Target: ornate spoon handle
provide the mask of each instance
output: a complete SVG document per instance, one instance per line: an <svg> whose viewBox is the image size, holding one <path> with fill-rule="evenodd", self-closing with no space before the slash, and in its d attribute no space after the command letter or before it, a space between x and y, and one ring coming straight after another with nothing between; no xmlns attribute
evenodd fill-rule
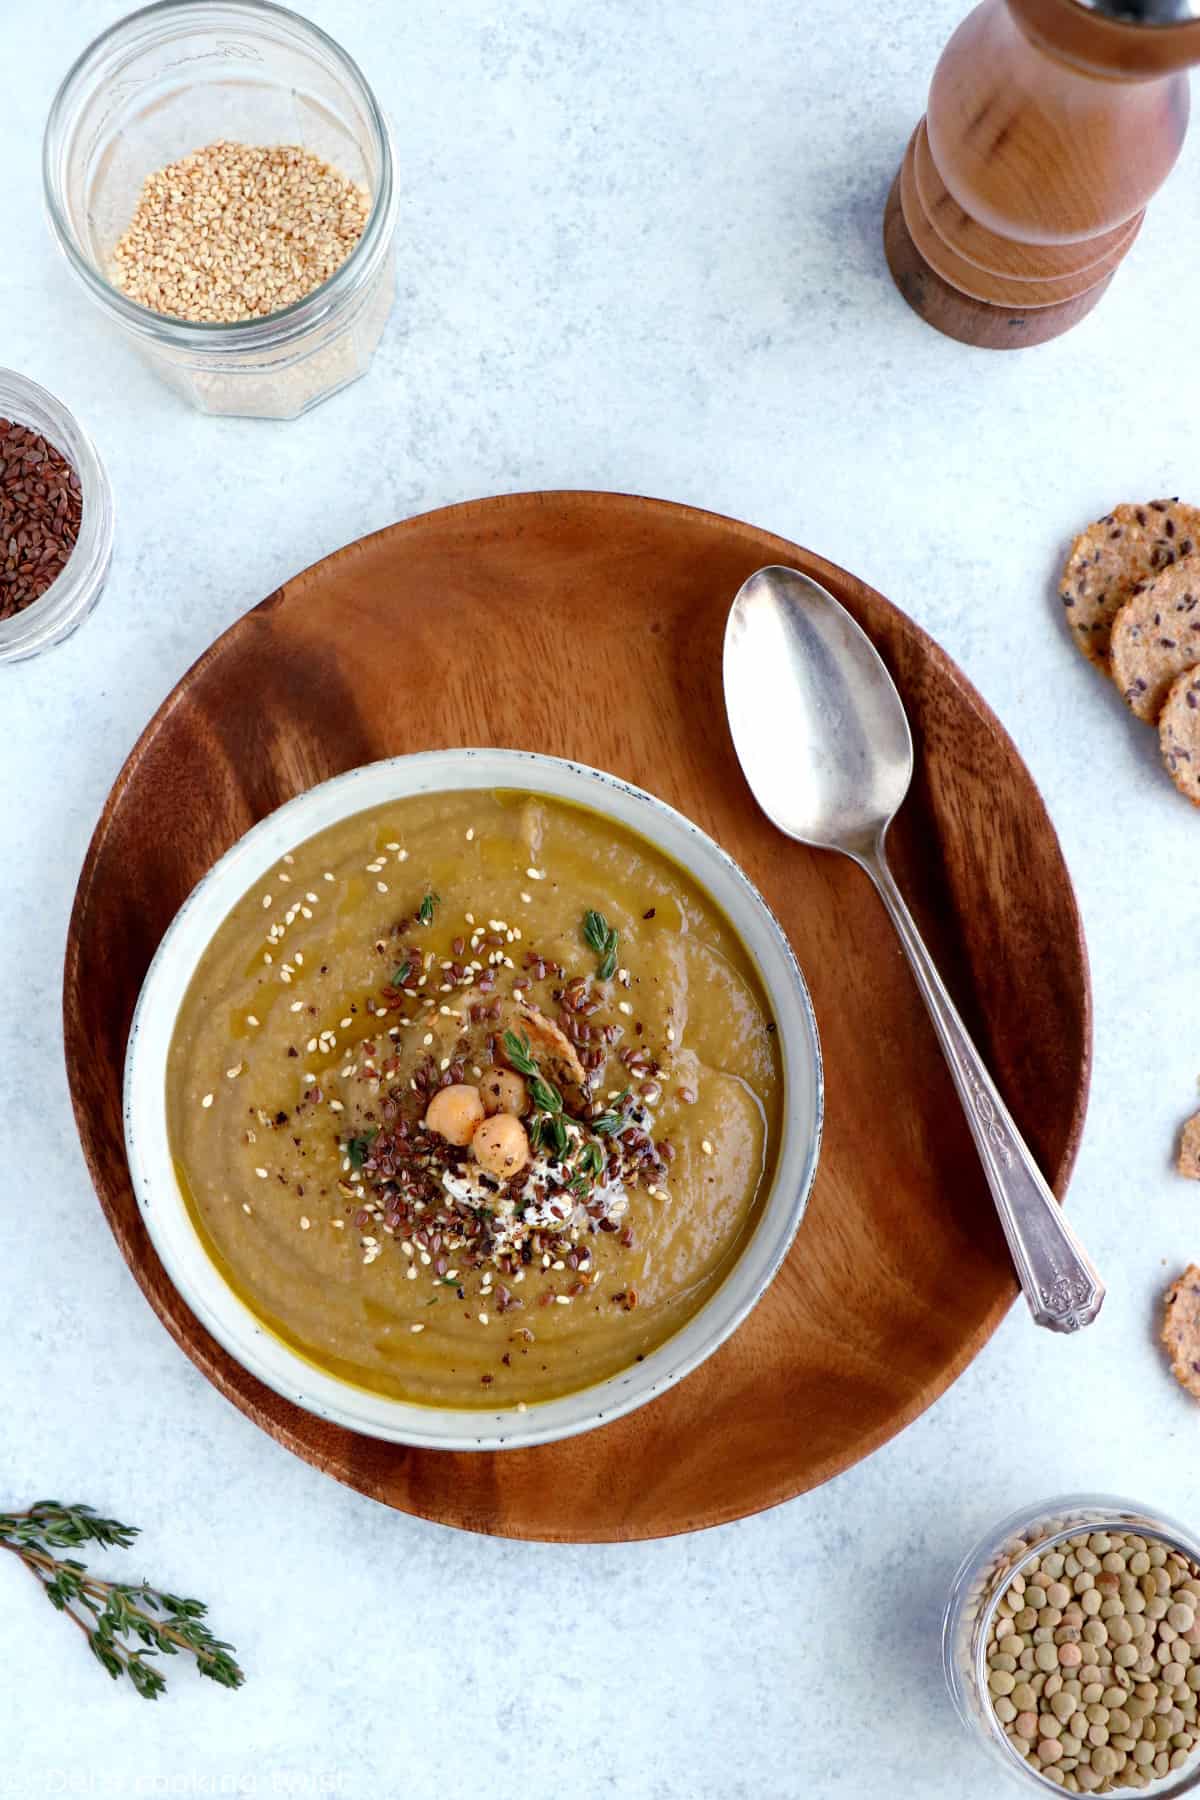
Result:
<svg viewBox="0 0 1200 1800"><path fill-rule="evenodd" d="M860 859L878 889L894 923L940 1041L975 1140L1023 1292L1036 1323L1060 1332L1073 1332L1095 1321L1104 1300L1105 1286L1051 1192L999 1094L944 985L887 864L881 840L873 856Z"/></svg>

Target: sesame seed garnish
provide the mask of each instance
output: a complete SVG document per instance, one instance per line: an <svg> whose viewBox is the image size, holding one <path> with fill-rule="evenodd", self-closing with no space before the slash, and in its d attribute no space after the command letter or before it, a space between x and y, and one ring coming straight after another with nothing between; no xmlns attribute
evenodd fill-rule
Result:
<svg viewBox="0 0 1200 1800"><path fill-rule="evenodd" d="M385 848L389 851L396 851L400 849L400 844L395 841L391 841L385 844Z"/></svg>
<svg viewBox="0 0 1200 1800"><path fill-rule="evenodd" d="M242 1072L244 1065L241 1062L226 1070L226 1077L229 1079L235 1079Z"/></svg>
<svg viewBox="0 0 1200 1800"><path fill-rule="evenodd" d="M668 1025L666 1029L666 1035L668 1042L674 1043L675 1039L675 1032L672 1026Z"/></svg>
<svg viewBox="0 0 1200 1800"><path fill-rule="evenodd" d="M292 980L292 975L287 969L283 969L280 976L281 982L286 985L290 984ZM270 961L269 956L265 960Z"/></svg>
<svg viewBox="0 0 1200 1800"><path fill-rule="evenodd" d="M481 1324L486 1326L489 1322L489 1314L486 1312L480 1312L478 1315L478 1319Z"/></svg>
<svg viewBox="0 0 1200 1800"><path fill-rule="evenodd" d="M336 1219L331 1221L332 1228L339 1230L344 1230L345 1226L344 1221Z"/></svg>
<svg viewBox="0 0 1200 1800"><path fill-rule="evenodd" d="M570 1305L570 1296L560 1294L556 1296L556 1303L560 1305Z"/></svg>
<svg viewBox="0 0 1200 1800"><path fill-rule="evenodd" d="M315 905L319 903L318 896L315 892L307 892L305 897L308 902Z"/></svg>
<svg viewBox="0 0 1200 1800"><path fill-rule="evenodd" d="M385 894L389 891L388 884L380 880L376 882L376 887L378 892Z"/></svg>
<svg viewBox="0 0 1200 1800"><path fill-rule="evenodd" d="M306 1052L310 1054L315 1053L318 1048L318 1041L316 1037L311 1037L306 1044Z"/></svg>
<svg viewBox="0 0 1200 1800"><path fill-rule="evenodd" d="M433 1033L426 1033L423 1038L423 1046L428 1047L432 1045L433 1041Z"/></svg>
<svg viewBox="0 0 1200 1800"><path fill-rule="evenodd" d="M340 1028L349 1029L353 1022L352 1017L348 1015L339 1020Z"/></svg>
<svg viewBox="0 0 1200 1800"><path fill-rule="evenodd" d="M329 1100L329 1108L336 1113L341 1113L344 1109L343 1103L337 1100Z"/></svg>
<svg viewBox="0 0 1200 1800"><path fill-rule="evenodd" d="M526 1403L522 1401L518 1401L515 1409L520 1413L525 1413L528 1409Z"/></svg>
<svg viewBox="0 0 1200 1800"><path fill-rule="evenodd" d="M623 1014L628 1015L632 1015L633 1009L632 1004L626 1001L618 1002L618 1010Z"/></svg>
<svg viewBox="0 0 1200 1800"><path fill-rule="evenodd" d="M252 1206L247 1202L242 1202L242 1210L248 1215L252 1213Z"/></svg>
<svg viewBox="0 0 1200 1800"><path fill-rule="evenodd" d="M269 952L263 954L263 963L270 966L274 960Z"/></svg>
<svg viewBox="0 0 1200 1800"><path fill-rule="evenodd" d="M522 891L519 896L520 900L526 904L532 904L532 898L529 893Z"/></svg>
<svg viewBox="0 0 1200 1800"><path fill-rule="evenodd" d="M475 833L473 828L468 828L465 833L466 841L470 842L473 841Z"/></svg>
<svg viewBox="0 0 1200 1800"><path fill-rule="evenodd" d="M476 922L473 913L467 912L464 916L466 924L474 926Z"/></svg>
<svg viewBox="0 0 1200 1800"><path fill-rule="evenodd" d="M306 1216L301 1216L299 1223L301 1229L307 1231L310 1227L310 1219Z"/></svg>
<svg viewBox="0 0 1200 1800"><path fill-rule="evenodd" d="M289 1010L294 1013L299 1012L303 1010L303 1002L299 1000L291 1004Z"/></svg>
<svg viewBox="0 0 1200 1800"><path fill-rule="evenodd" d="M527 867L526 874L530 880L537 881L545 879L545 872L532 867Z"/></svg>
<svg viewBox="0 0 1200 1800"><path fill-rule="evenodd" d="M269 909L273 903L273 899L272 895L268 893L263 896L262 901L262 906L264 910Z"/></svg>
<svg viewBox="0 0 1200 1800"><path fill-rule="evenodd" d="M415 1323L410 1326L411 1333L416 1334L422 1332L425 1328L422 1323Z"/></svg>
<svg viewBox="0 0 1200 1800"><path fill-rule="evenodd" d="M310 921L313 916L311 908L306 905L301 907L301 916Z"/></svg>
<svg viewBox="0 0 1200 1800"><path fill-rule="evenodd" d="M407 849L401 848L397 854L397 861L402 863L408 860L409 853Z"/></svg>
<svg viewBox="0 0 1200 1800"><path fill-rule="evenodd" d="M265 1180L269 1178L269 1173L267 1169L262 1167L256 1167L255 1173L258 1178Z"/></svg>
<svg viewBox="0 0 1200 1800"><path fill-rule="evenodd" d="M210 1108L213 1104L214 1100L214 1095L210 1092L203 1096L201 1103L202 1107L206 1109Z"/></svg>
<svg viewBox="0 0 1200 1800"><path fill-rule="evenodd" d="M328 871L323 871L323 878L324 880L331 883L335 881L335 878L332 872Z"/></svg>
<svg viewBox="0 0 1200 1800"><path fill-rule="evenodd" d="M258 1017L252 1014L246 1014L246 1021L250 1026L258 1027L260 1023Z"/></svg>
<svg viewBox="0 0 1200 1800"><path fill-rule="evenodd" d="M710 1156L714 1154L713 1146L709 1140L705 1139L701 1143L701 1149L703 1154Z"/></svg>

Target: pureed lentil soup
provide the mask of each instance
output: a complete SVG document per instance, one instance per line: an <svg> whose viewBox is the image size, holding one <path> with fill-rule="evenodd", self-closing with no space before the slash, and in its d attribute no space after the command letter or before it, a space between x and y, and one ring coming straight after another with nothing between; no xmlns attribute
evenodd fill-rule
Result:
<svg viewBox="0 0 1200 1800"><path fill-rule="evenodd" d="M757 1221L775 1163L783 1098L778 1035L751 959L724 915L687 872L624 827L568 802L510 791L469 791L408 798L349 818L298 846L231 911L206 950L179 1011L167 1072L168 1123L178 1176L194 1222L225 1279L269 1328L317 1365L360 1386L411 1402L460 1408L528 1405L583 1388L628 1367L680 1329L721 1283Z"/></svg>

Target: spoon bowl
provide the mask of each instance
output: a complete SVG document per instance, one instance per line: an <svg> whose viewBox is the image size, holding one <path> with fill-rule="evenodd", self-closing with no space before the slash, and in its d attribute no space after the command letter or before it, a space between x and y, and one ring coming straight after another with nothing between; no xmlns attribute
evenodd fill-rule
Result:
<svg viewBox="0 0 1200 1800"><path fill-rule="evenodd" d="M729 725L739 759L761 808L783 833L815 847L846 850L857 841L874 846L906 796L913 772L913 742L901 699L875 647L856 621L814 581L795 570L776 566L756 571L739 591L728 618L724 646L723 677Z"/></svg>

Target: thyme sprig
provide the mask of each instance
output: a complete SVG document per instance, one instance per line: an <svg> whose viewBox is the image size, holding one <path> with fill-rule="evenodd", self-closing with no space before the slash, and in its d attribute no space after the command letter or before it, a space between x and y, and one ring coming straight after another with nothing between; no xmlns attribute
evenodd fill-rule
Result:
<svg viewBox="0 0 1200 1800"><path fill-rule="evenodd" d="M435 906L440 903L440 895L430 889L425 895L418 910L417 919L422 926L429 927L433 922Z"/></svg>
<svg viewBox="0 0 1200 1800"><path fill-rule="evenodd" d="M92 1543L105 1548L129 1548L138 1534L137 1528L103 1517L84 1504L70 1506L44 1499L21 1513L0 1513L0 1547L18 1557L39 1583L50 1602L83 1632L94 1657L114 1680L126 1675L142 1698L155 1699L164 1691L167 1682L152 1658L186 1652L194 1656L198 1672L228 1689L240 1687L245 1675L232 1654L233 1646L214 1637L204 1621L207 1609L201 1602L162 1591L144 1583L119 1583L91 1575L82 1561L54 1553Z"/></svg>
<svg viewBox="0 0 1200 1800"><path fill-rule="evenodd" d="M610 980L616 970L619 944L619 933L615 928L611 928L603 914L595 910L589 910L584 914L583 931L585 939L600 959L596 973L599 980Z"/></svg>
<svg viewBox="0 0 1200 1800"><path fill-rule="evenodd" d="M539 1111L552 1116L562 1115L563 1107L562 1095L557 1088L542 1077L538 1063L532 1054L530 1041L526 1033L517 1034L510 1029L505 1032L503 1040L505 1052L513 1069L525 1077L528 1084L530 1096Z"/></svg>

